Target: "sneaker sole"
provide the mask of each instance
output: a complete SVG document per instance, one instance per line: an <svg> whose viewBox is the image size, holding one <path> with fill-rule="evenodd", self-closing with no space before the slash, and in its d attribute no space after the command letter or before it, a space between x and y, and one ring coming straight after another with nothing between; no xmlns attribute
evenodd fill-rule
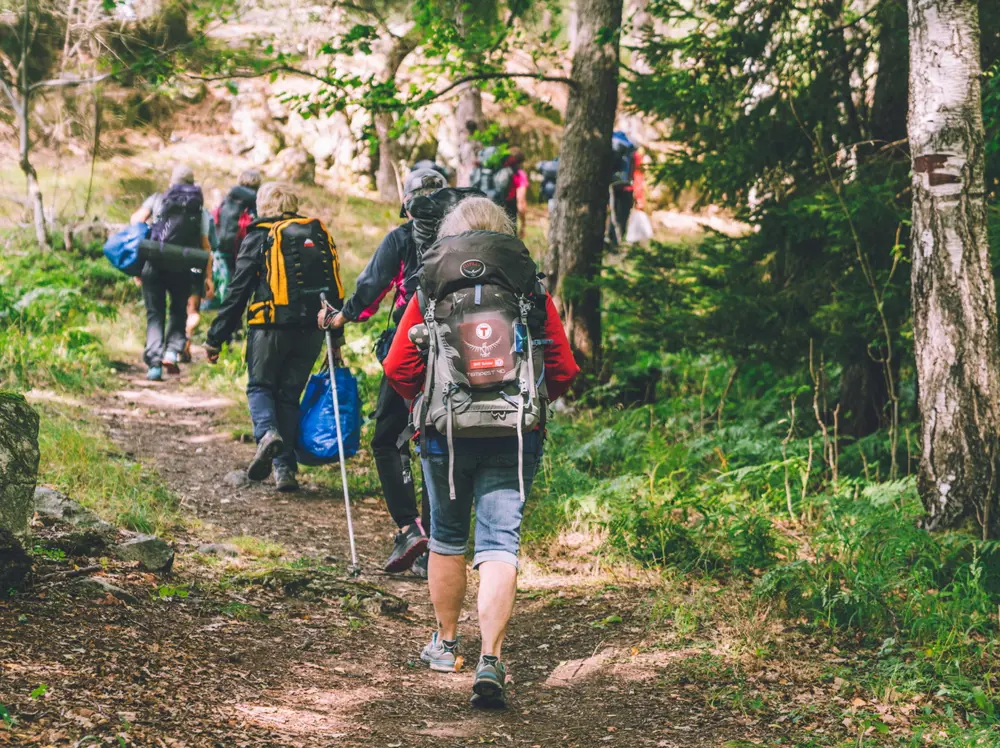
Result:
<svg viewBox="0 0 1000 748"><path fill-rule="evenodd" d="M429 540L425 537L415 542L413 546L397 559L391 563L387 563L383 570L388 573L400 573L409 570L418 558L426 551Z"/></svg>
<svg viewBox="0 0 1000 748"><path fill-rule="evenodd" d="M163 362L163 370L167 373L172 375L176 375L180 373L180 366L176 363L171 363Z"/></svg>
<svg viewBox="0 0 1000 748"><path fill-rule="evenodd" d="M496 681L484 679L476 681L473 686L473 692L477 695L484 699L491 700L503 699L503 695L504 689Z"/></svg>
<svg viewBox="0 0 1000 748"><path fill-rule="evenodd" d="M430 669L436 672L449 673L455 672L456 661L435 660L431 659L429 662Z"/></svg>
<svg viewBox="0 0 1000 748"><path fill-rule="evenodd" d="M284 447L283 441L279 438L274 440L259 454L255 456L254 460L250 463L247 473L249 479L255 481L261 481L270 476L273 468L272 461Z"/></svg>

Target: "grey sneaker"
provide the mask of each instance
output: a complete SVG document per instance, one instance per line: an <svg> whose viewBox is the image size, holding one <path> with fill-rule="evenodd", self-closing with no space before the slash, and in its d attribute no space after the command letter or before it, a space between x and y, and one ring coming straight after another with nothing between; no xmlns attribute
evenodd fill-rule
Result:
<svg viewBox="0 0 1000 748"><path fill-rule="evenodd" d="M497 657L483 654L477 667L473 689L474 694L470 702L475 706L486 708L503 708L505 704L505 692L506 670L504 666Z"/></svg>
<svg viewBox="0 0 1000 748"><path fill-rule="evenodd" d="M282 466L276 466L274 471L276 490L283 493L294 492L299 490L299 485L296 478L295 473L291 471L288 467Z"/></svg>
<svg viewBox="0 0 1000 748"><path fill-rule="evenodd" d="M421 652L420 659L429 665L431 670L439 672L455 672L458 647L457 639L454 645L450 647L440 640L436 631L430 641Z"/></svg>
<svg viewBox="0 0 1000 748"><path fill-rule="evenodd" d="M277 431L272 430L267 432L260 441L255 456L248 467L247 473L250 480L261 481L267 478L271 473L273 460L284 448L284 443Z"/></svg>

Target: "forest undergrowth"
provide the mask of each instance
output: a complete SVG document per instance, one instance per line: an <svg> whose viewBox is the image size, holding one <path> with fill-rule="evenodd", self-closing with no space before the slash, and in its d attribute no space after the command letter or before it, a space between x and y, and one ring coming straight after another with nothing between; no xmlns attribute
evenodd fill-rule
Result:
<svg viewBox="0 0 1000 748"><path fill-rule="evenodd" d="M662 594L642 611L653 639L670 648L705 640L714 628L731 631L724 645L740 658L761 664L785 655L782 636L767 633L769 625L826 643L816 676L825 683L840 684L841 702L806 708L796 718L808 723L811 710L837 714L861 744L992 745L996 738L997 636L1000 619L1000 545L959 533L929 534L918 528L922 510L914 486L913 426L904 420L897 440L884 429L857 441L834 432L823 406L831 378L779 374L766 364L738 366L725 355L694 350L668 352L633 328L631 284L643 283L642 267L625 261L609 283L609 378L592 383L553 420L541 474L532 495L524 534L534 562L556 564L570 536L584 537L583 550L597 565L638 564L662 575ZM175 502L158 478L107 445L76 399L112 387L124 341L138 320L138 291L89 246L43 256L15 244L0 266L0 385L55 394L42 407L42 481L58 486L120 526L142 531L168 531L182 522ZM195 364L191 386L231 396L239 404L243 369L239 346L226 353L219 367ZM351 332L348 359L360 377L365 401L374 401L378 373L368 354L377 322ZM717 694L718 702L751 715L771 708L734 672ZM241 438L242 408L234 405L231 422L235 437ZM309 476L320 483L332 478L319 469ZM611 616L595 625L613 627L621 621ZM717 655L705 651L710 670Z"/></svg>

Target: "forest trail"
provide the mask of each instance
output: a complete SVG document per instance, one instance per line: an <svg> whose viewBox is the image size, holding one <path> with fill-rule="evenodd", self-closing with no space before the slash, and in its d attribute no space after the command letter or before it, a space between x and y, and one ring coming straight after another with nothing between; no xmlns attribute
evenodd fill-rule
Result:
<svg viewBox="0 0 1000 748"><path fill-rule="evenodd" d="M152 386L133 373L116 394L92 405L116 443L129 455L156 469L198 521L177 539L178 558L169 580L130 570L111 580L133 592L140 601L126 606L110 597L98 601L72 584L20 601L18 621L3 621L13 611L0 607L0 626L18 626L19 655L0 670L16 680L48 683L50 693L20 713L35 713L14 732L38 744L77 745L83 736L127 736L127 745L314 746L381 746L386 748L453 745L594 746L730 746L765 743L766 725L738 714L715 711L701 687L690 682L691 667L674 667L704 650L643 650L644 621L634 615L650 591L634 579L618 581L582 568L543 573L533 564L523 578L505 652L513 681L506 712L474 711L468 702L478 641L475 631L475 575L470 579L469 619L461 625L466 665L460 674L430 673L417 657L434 626L425 583L413 577L383 575L379 565L390 550L391 524L380 500L362 495L354 496L354 517L363 578L408 601L406 615L370 615L345 609L338 599L302 598L255 586L244 588L219 582L197 550L205 542L227 536L253 536L282 546L290 557L349 558L341 493L307 482L302 493L285 498L267 486L232 487L221 479L248 461L254 447L233 440L221 420L231 401L188 389L182 379ZM186 597L163 592L165 582L187 591ZM357 485L358 465L354 463L351 485Z"/></svg>

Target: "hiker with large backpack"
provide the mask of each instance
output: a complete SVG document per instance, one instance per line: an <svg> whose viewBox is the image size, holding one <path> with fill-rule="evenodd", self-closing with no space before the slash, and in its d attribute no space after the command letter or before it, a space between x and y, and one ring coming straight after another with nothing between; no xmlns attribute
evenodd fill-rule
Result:
<svg viewBox="0 0 1000 748"><path fill-rule="evenodd" d="M645 184L642 153L623 131L614 131L612 138L612 168L610 212L606 239L611 247L617 246L624 238L633 206L643 211L645 203Z"/></svg>
<svg viewBox="0 0 1000 748"><path fill-rule="evenodd" d="M473 686L473 703L480 707L503 704L506 673L500 658L505 631L515 600L522 512L541 454L548 403L562 395L579 372L555 306L541 284L534 262L502 208L487 199L471 197L459 202L442 222L437 243L424 254L418 292L408 305L384 365L386 376L402 397L413 401L412 420L418 434L423 470L431 505L429 586L439 627L420 656L434 671L453 672L458 664L458 622L466 590L466 551L473 507L476 515L474 568L480 573L478 617L483 643Z"/></svg>
<svg viewBox="0 0 1000 748"><path fill-rule="evenodd" d="M517 235L523 238L526 224L527 194L529 179L523 167L525 156L520 147L508 148L504 146L494 146L483 149L478 155L477 165L472 174L472 185L495 203L504 208L517 230Z"/></svg>
<svg viewBox="0 0 1000 748"><path fill-rule="evenodd" d="M131 218L131 224L151 223L149 239L162 243L204 249L209 257L206 267L191 270L160 267L151 262L146 262L137 281L142 287L147 319L146 342L143 359L148 368L147 380L161 381L164 370L172 374L179 374L179 365L189 351L190 337L200 317L197 313L201 295L213 296L211 242L214 228L210 214L205 210L202 191L195 183L191 168L182 164L173 169L169 190L149 196Z"/></svg>
<svg viewBox="0 0 1000 748"><path fill-rule="evenodd" d="M355 291L345 302L342 310L334 315L323 314L318 321L320 325L341 329L348 323L366 321L374 315L383 299L392 294L392 309L387 326L376 344L376 357L382 362L389 348L401 316L413 293L422 251L435 242L438 226L446 208L468 192L447 187L443 175L433 169L415 169L406 177L400 217L410 219L385 236L357 281ZM373 416L375 424L371 448L388 510L397 527L393 549L384 566L385 571L395 574L411 570L418 576L426 577L426 551L429 526L429 504L425 496L418 514L409 443L403 435L409 424L409 406L383 378Z"/></svg>
<svg viewBox="0 0 1000 748"><path fill-rule="evenodd" d="M236 256L250 226L257 217L257 193L262 181L262 175L259 170L252 168L242 172L238 179L238 184L231 189L216 210L214 216L219 236L219 250L229 269L230 279L235 272Z"/></svg>
<svg viewBox="0 0 1000 748"><path fill-rule="evenodd" d="M229 293L208 333L206 351L211 362L217 361L221 348L241 326L244 309L249 329L246 348L248 374L247 398L258 449L246 472L251 480L262 481L274 472L276 489L281 493L298 490L296 448L300 419L300 399L324 341L324 333L315 326L322 304L322 294L338 307L344 295L335 243L321 220L298 215L298 198L287 184L272 182L261 185L256 199L260 217L252 223L239 251ZM343 341L343 331L336 331L333 342L338 352Z"/></svg>

